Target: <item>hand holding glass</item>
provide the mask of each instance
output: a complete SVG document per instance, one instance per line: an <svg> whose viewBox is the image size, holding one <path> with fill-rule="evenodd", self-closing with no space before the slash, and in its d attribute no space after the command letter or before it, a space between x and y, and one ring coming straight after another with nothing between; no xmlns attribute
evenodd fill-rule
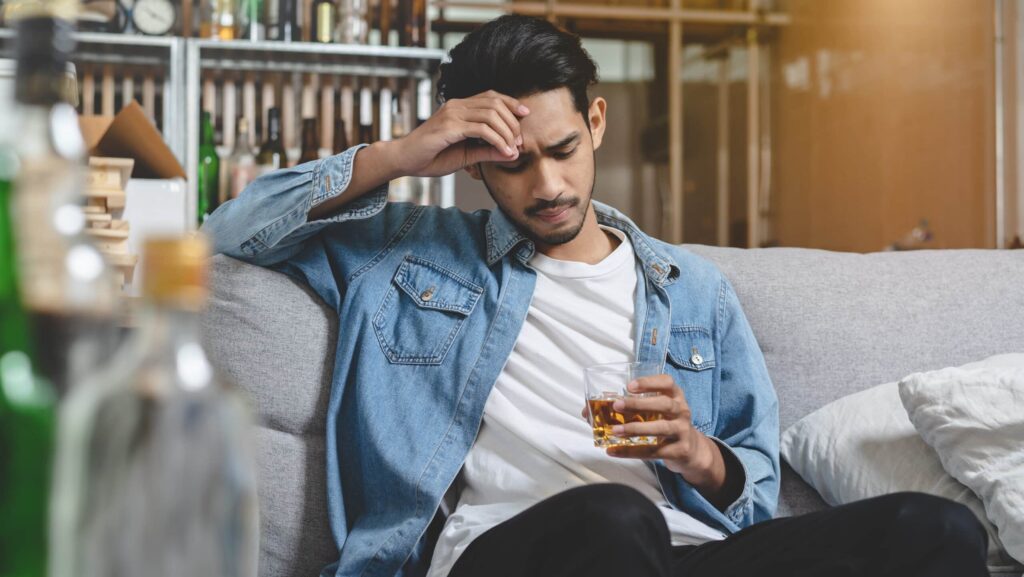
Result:
<svg viewBox="0 0 1024 577"><path fill-rule="evenodd" d="M628 397L642 397L655 396L659 393L630 393L627 389L627 385L638 378L660 374L662 369L658 363L631 363L627 362L597 365L585 368L585 392L587 407L587 417L593 429L594 443L596 447L627 446L643 446L658 445L659 439L655 436L641 436L619 437L612 435L611 431L613 426L634 422L648 422L662 420L662 414L654 411L615 411L613 405L616 400Z"/></svg>

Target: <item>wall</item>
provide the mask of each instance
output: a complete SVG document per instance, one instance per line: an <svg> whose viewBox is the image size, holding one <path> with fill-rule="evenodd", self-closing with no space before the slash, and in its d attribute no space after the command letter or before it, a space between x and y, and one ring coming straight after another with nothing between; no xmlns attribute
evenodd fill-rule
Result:
<svg viewBox="0 0 1024 577"><path fill-rule="evenodd" d="M779 32L773 68L775 141L774 222L778 244L855 251L877 250L899 238L924 218L928 219L938 247L994 247L994 9L992 0L791 0L782 7L792 15L793 23Z"/></svg>

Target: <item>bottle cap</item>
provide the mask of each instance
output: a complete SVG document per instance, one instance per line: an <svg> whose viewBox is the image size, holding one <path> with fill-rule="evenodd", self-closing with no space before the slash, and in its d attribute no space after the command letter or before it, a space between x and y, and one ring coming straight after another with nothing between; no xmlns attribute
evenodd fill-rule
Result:
<svg viewBox="0 0 1024 577"><path fill-rule="evenodd" d="M205 303L207 290L207 259L209 255L208 241L201 233L179 237L153 237L146 240L143 250L144 265L143 274L143 297L149 301L185 310L199 311Z"/></svg>

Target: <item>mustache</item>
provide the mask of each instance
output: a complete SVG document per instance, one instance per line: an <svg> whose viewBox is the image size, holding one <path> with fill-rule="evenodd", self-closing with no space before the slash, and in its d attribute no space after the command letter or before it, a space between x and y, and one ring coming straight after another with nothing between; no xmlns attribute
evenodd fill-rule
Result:
<svg viewBox="0 0 1024 577"><path fill-rule="evenodd" d="M536 204L528 208L524 211L527 216L537 216L542 211L566 207L572 208L578 206L580 201L577 197L563 200L556 199L549 201L540 201Z"/></svg>

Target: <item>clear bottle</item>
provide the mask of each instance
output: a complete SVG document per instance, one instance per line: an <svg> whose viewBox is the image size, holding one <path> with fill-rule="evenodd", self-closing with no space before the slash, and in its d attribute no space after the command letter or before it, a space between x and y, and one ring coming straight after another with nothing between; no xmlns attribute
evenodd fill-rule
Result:
<svg viewBox="0 0 1024 577"><path fill-rule="evenodd" d="M235 14L236 10L234 0L201 0L200 7L200 14L199 37L223 40L232 40L236 37Z"/></svg>
<svg viewBox="0 0 1024 577"><path fill-rule="evenodd" d="M50 577L106 577L115 576L177 577L186 576L250 577L255 574L258 551L258 515L250 410L234 389L212 368L201 346L199 314L205 303L207 243L201 235L147 241L144 249L143 294L145 310L139 330L104 373L95 376L73 391L61 408L52 504Z"/></svg>
<svg viewBox="0 0 1024 577"><path fill-rule="evenodd" d="M237 198L249 183L256 178L257 174L256 160L249 145L249 134L248 121L244 118L238 118L237 123L237 133L233 149L227 160L227 168L229 175L230 198Z"/></svg>
<svg viewBox="0 0 1024 577"><path fill-rule="evenodd" d="M338 7L337 41L344 44L359 44L364 45L369 42L370 18L370 7L369 0L339 0Z"/></svg>
<svg viewBox="0 0 1024 577"><path fill-rule="evenodd" d="M114 321L118 290L102 255L84 233L86 222L83 210L85 177L84 146L75 109L64 99L66 63L73 47L70 23L49 18L34 18L19 22L15 123L12 134L18 134L15 151L20 166L13 187L20 274L21 292L32 322L36 365L63 396L75 381L98 369L109 357L117 344L118 334Z"/></svg>

